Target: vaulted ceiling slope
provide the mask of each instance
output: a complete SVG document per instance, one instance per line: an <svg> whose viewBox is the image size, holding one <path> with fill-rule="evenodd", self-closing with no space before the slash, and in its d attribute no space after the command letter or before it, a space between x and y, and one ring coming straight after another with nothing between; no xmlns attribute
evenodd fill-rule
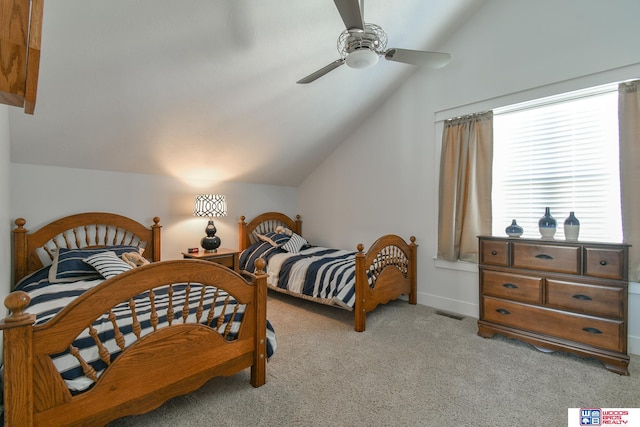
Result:
<svg viewBox="0 0 640 427"><path fill-rule="evenodd" d="M298 80L339 58L335 42L345 26L333 0L186 0L50 0L45 2L38 97L33 117L14 107L10 111L11 162L124 172L179 176L189 180L226 180L288 186L296 186L350 135L383 100L416 70L414 66L382 60L373 68L360 71L343 66L310 84L295 84ZM382 26L389 37L388 47L435 51L482 3L476 0L367 0L364 6L365 21Z"/></svg>

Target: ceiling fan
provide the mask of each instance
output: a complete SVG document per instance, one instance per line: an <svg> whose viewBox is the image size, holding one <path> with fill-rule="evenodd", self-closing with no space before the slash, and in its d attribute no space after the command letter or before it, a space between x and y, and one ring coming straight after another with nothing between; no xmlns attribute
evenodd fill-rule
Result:
<svg viewBox="0 0 640 427"><path fill-rule="evenodd" d="M381 55L387 60L434 68L441 68L450 62L452 55L445 53L412 50L395 48L386 49L387 41L387 36L383 29L377 25L364 22L363 18L364 0L361 7L358 0L333 0L347 29L338 36L337 47L341 58L296 82L300 84L310 83L321 77L345 63L351 68L362 69L376 65Z"/></svg>

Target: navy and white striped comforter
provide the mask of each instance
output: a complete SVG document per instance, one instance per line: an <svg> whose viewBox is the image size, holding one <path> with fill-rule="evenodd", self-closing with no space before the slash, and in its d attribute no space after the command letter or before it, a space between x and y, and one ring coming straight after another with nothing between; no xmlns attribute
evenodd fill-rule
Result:
<svg viewBox="0 0 640 427"><path fill-rule="evenodd" d="M241 253L240 260L240 268L251 271L256 259L262 257L267 263L266 271L269 275L267 282L269 287L310 298L318 301L352 310L355 304L355 251L340 250L314 246L303 249L298 253L290 253L280 248L274 247L265 242L257 242Z"/></svg>
<svg viewBox="0 0 640 427"><path fill-rule="evenodd" d="M49 267L45 267L22 280L15 289L27 292L32 299L25 312L37 315L36 325L44 324L75 299L86 291L100 284L104 280L93 280L54 284L48 282ZM67 351L52 357L54 363L72 393L77 393L88 389L93 385L93 381L84 375L77 359ZM100 375L107 366L99 357L98 349L87 328L72 344L80 350L81 357L90 364ZM106 313L92 325L97 331L101 340L110 353L112 361L122 352L115 341L113 326ZM120 332L124 335L126 346L134 343L137 339L132 329L131 322L132 314L127 300L113 309ZM154 331L150 321L151 307L148 292L134 297L137 318L142 327L141 337ZM154 288L156 312L159 318L158 329L167 325L168 287ZM182 324L182 310L186 295L186 284L173 284L173 298L174 322ZM196 323L196 304L192 303L200 299L201 285L192 283L189 294L190 310L186 323ZM245 305L239 304L227 340L235 340L240 326ZM267 321L267 356L269 357L276 351L276 341L273 327ZM231 318L236 301L232 300L225 308L224 323L216 329L222 334ZM208 287L204 301L205 313L201 321L204 323L214 298L214 288ZM221 291L216 303L214 324L223 310L224 301L227 295Z"/></svg>

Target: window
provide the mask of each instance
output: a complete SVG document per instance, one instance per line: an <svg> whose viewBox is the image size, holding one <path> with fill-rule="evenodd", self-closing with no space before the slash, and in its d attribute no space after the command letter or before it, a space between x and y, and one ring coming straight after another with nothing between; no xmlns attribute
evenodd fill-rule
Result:
<svg viewBox="0 0 640 427"><path fill-rule="evenodd" d="M523 237L539 238L538 221L548 206L558 225L555 238L564 240L563 222L572 210L580 221L580 240L622 242L619 163L617 88L615 84L552 97L494 110L494 151L492 193L493 235L504 235L504 230L514 218L524 229Z"/></svg>

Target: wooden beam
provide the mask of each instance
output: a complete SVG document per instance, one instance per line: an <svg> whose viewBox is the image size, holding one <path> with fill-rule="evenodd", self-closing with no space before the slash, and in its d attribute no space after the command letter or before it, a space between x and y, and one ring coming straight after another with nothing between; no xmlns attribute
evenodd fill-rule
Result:
<svg viewBox="0 0 640 427"><path fill-rule="evenodd" d="M43 5L44 0L0 0L0 103L21 107L25 107L25 113L34 114L39 68Z"/></svg>
<svg viewBox="0 0 640 427"><path fill-rule="evenodd" d="M35 109L36 98L38 83L41 46L42 25L44 0L32 0L30 21L29 28L29 42L27 50L27 63L25 89L25 113L33 114Z"/></svg>

